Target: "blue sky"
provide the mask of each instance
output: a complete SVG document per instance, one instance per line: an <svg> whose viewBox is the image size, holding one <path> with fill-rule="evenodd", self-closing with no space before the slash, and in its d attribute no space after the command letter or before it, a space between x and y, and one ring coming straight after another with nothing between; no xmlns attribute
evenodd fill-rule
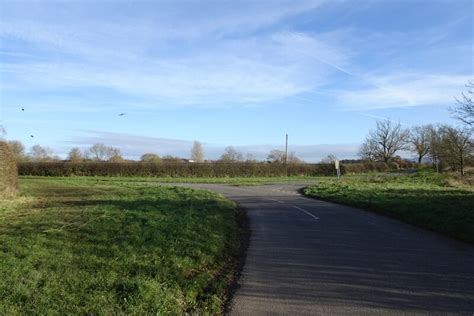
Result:
<svg viewBox="0 0 474 316"><path fill-rule="evenodd" d="M85 148L97 142L119 147L127 157L138 157L146 151L187 157L193 140L202 141L207 158L217 158L225 146L231 144L262 159L271 148L283 148L285 132L290 135L290 149L307 161L316 161L331 153L343 158L355 157L358 146L378 118L390 118L408 126L429 123L454 123L447 109L462 92L467 81L473 79L473 1L410 0L362 1L169 1L6 1L0 3L0 120L7 130L7 138L22 140L28 147L38 143L52 148L57 155L64 155L74 146Z"/></svg>

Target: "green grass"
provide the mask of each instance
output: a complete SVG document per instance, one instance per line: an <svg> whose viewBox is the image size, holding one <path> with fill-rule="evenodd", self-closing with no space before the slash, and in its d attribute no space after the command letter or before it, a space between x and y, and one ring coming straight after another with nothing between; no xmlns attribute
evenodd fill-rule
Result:
<svg viewBox="0 0 474 316"><path fill-rule="evenodd" d="M0 315L31 314L86 314L95 315L130 314L135 315L158 314L221 314L227 287L233 276L234 259L239 250L239 232L236 209L233 203L214 193L183 188L151 186L144 182L131 185L117 178L106 181L91 181L79 178L23 178L20 182L21 195L11 200L0 200Z"/></svg>
<svg viewBox="0 0 474 316"><path fill-rule="evenodd" d="M472 186L466 185L446 175L441 175L429 172L419 172L411 175L399 176L378 174L343 177L340 181L335 180L321 179L319 183L306 189L304 194L327 200L354 206L382 213L409 223L448 235L474 244L474 190Z"/></svg>
<svg viewBox="0 0 474 316"><path fill-rule="evenodd" d="M270 183L277 183L301 181L313 181L322 177L299 176L281 177L217 177L211 178L201 177L165 177L161 178L155 177L124 177L120 178L114 177L106 177L100 176L96 177L84 176L75 176L73 177L55 177L55 179L66 181L72 180L73 181L79 181L93 183L117 183L117 179L120 179L120 184L135 185L149 184L148 185L163 183L192 183L215 184L243 185L247 186L252 185L258 185ZM29 179L43 179L46 177L27 176L23 176L20 178L25 180Z"/></svg>

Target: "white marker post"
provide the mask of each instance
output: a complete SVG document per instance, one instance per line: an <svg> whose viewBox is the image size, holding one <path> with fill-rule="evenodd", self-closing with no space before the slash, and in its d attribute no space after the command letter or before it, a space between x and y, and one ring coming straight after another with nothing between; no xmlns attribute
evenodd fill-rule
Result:
<svg viewBox="0 0 474 316"><path fill-rule="evenodd" d="M339 180L340 176L340 167L339 160L336 159L335 162L335 168L337 172L337 177Z"/></svg>

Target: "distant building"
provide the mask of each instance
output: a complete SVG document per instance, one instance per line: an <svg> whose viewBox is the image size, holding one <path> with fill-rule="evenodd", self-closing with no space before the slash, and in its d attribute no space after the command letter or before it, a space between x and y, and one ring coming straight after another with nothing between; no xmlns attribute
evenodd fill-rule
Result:
<svg viewBox="0 0 474 316"><path fill-rule="evenodd" d="M189 163L195 163L196 161L192 159L181 159L182 162Z"/></svg>

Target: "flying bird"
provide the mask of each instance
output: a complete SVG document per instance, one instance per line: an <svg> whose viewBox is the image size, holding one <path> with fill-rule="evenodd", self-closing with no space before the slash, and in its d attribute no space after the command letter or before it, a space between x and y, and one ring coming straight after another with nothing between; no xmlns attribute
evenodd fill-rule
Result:
<svg viewBox="0 0 474 316"><path fill-rule="evenodd" d="M34 138L34 135L30 135L31 138Z"/></svg>
<svg viewBox="0 0 474 316"><path fill-rule="evenodd" d="M119 116L124 116L126 114L124 113L120 113Z"/></svg>
<svg viewBox="0 0 474 316"><path fill-rule="evenodd" d="M21 108L21 111L24 111L24 108Z"/></svg>

